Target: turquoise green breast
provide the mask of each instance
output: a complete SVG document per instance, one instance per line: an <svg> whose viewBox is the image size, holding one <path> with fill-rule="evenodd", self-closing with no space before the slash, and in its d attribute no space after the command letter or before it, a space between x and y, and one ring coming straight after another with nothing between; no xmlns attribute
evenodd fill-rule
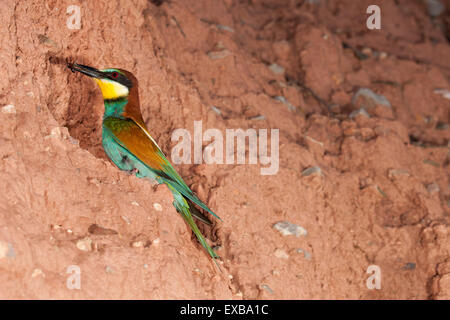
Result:
<svg viewBox="0 0 450 320"><path fill-rule="evenodd" d="M124 98L125 99L109 100L104 100L105 110L103 117L103 119L110 117L114 117L123 119L125 118L121 115L124 113L126 104L128 103L128 100Z"/></svg>

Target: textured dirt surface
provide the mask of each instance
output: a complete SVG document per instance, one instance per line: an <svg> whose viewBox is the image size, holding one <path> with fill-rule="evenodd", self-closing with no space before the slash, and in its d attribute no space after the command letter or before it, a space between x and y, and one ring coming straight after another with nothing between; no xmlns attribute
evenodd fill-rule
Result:
<svg viewBox="0 0 450 320"><path fill-rule="evenodd" d="M4 298L277 299L450 299L450 227L449 146L450 76L449 15L450 1L439 1L449 9L432 18L427 10L427 1L282 0L224 1L207 0L159 1L81 1L81 30L67 29L67 7L75 3L59 0L45 1L5 1L0 8L0 155L0 298ZM156 186L118 170L106 157L101 146L101 120L103 105L99 88L88 78L69 72L62 62L66 59L101 68L118 67L132 71L139 80L143 116L152 135L168 156L176 142L171 140L173 130L184 127L192 132L194 121L202 120L204 129L279 129L279 172L275 175L260 175L261 165L179 165L175 167L195 191L224 221L202 229L221 257L222 273L218 272L171 204L172 195L165 185ZM366 29L366 7L376 3L382 8L382 30ZM380 266L382 289L367 289L368 266ZM82 288L73 290L67 288L68 266L79 266ZM298 236L281 234L273 225L285 221L299 226Z"/></svg>

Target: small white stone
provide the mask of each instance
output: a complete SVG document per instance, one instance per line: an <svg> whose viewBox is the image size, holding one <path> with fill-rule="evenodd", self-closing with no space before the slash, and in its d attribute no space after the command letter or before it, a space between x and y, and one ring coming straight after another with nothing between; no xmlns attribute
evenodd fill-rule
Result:
<svg viewBox="0 0 450 320"><path fill-rule="evenodd" d="M381 60L386 59L388 55L387 54L386 52L381 52L379 56L380 61Z"/></svg>
<svg viewBox="0 0 450 320"><path fill-rule="evenodd" d="M160 243L160 239L158 238L157 238L153 240L152 243L154 245L158 245Z"/></svg>
<svg viewBox="0 0 450 320"><path fill-rule="evenodd" d="M273 225L273 229L274 228L280 232L283 236L292 235L297 236L295 237L306 236L308 231L304 228L300 226L291 223L287 221L280 221Z"/></svg>
<svg viewBox="0 0 450 320"><path fill-rule="evenodd" d="M45 275L41 269L35 269L32 274L31 277L34 278L41 275L45 277Z"/></svg>
<svg viewBox="0 0 450 320"><path fill-rule="evenodd" d="M445 10L445 5L439 0L425 0L427 7L429 15L433 17L436 17L443 13Z"/></svg>
<svg viewBox="0 0 450 320"><path fill-rule="evenodd" d="M92 247L92 240L88 238L84 238L84 239L79 240L76 245L79 250L84 251L86 252L91 251Z"/></svg>
<svg viewBox="0 0 450 320"><path fill-rule="evenodd" d="M285 69L281 66L275 63L274 63L270 65L269 68L274 74L283 74L285 71Z"/></svg>
<svg viewBox="0 0 450 320"><path fill-rule="evenodd" d="M314 167L310 167L304 170L303 170L301 174L304 176L309 176L315 174L319 174L317 175L323 176L323 174L321 168L317 166L312 166Z"/></svg>
<svg viewBox="0 0 450 320"><path fill-rule="evenodd" d="M276 249L274 253L275 257L282 259L288 259L289 257L289 256L285 251L281 249Z"/></svg>
<svg viewBox="0 0 450 320"><path fill-rule="evenodd" d="M134 201L132 201L131 204L135 206L140 206L138 202Z"/></svg>
<svg viewBox="0 0 450 320"><path fill-rule="evenodd" d="M16 109L14 105L7 105L3 107L2 108L2 113L9 114L16 114Z"/></svg>
<svg viewBox="0 0 450 320"><path fill-rule="evenodd" d="M156 211L162 211L162 207L161 204L157 203L154 203L153 206Z"/></svg>
<svg viewBox="0 0 450 320"><path fill-rule="evenodd" d="M52 136L60 138L62 135L61 128L59 127L55 127L53 128L52 128L50 133L51 135Z"/></svg>
<svg viewBox="0 0 450 320"><path fill-rule="evenodd" d="M224 50L218 51L214 51L208 52L208 56L213 60L217 60L225 58L231 55L232 54L229 50L225 49Z"/></svg>
<svg viewBox="0 0 450 320"><path fill-rule="evenodd" d="M145 244L141 241L137 241L132 243L132 247L136 248L141 247L145 246L143 245Z"/></svg>
<svg viewBox="0 0 450 320"><path fill-rule="evenodd" d="M127 224L131 224L131 222L128 217L124 216L121 216L121 217Z"/></svg>
<svg viewBox="0 0 450 320"><path fill-rule="evenodd" d="M110 266L106 266L105 269L106 272L109 273L113 273L114 271L114 269Z"/></svg>
<svg viewBox="0 0 450 320"><path fill-rule="evenodd" d="M6 257L9 250L8 245L8 243L1 241L0 242L0 259Z"/></svg>
<svg viewBox="0 0 450 320"><path fill-rule="evenodd" d="M450 99L450 91L445 89L438 89L434 90L434 93L442 95L445 99Z"/></svg>
<svg viewBox="0 0 450 320"><path fill-rule="evenodd" d="M264 284L263 285L262 283L261 288L267 291L268 293L273 294L274 292L268 285Z"/></svg>
<svg viewBox="0 0 450 320"><path fill-rule="evenodd" d="M217 114L220 115L222 114L220 110L220 109L213 105L211 105L211 109Z"/></svg>
<svg viewBox="0 0 450 320"><path fill-rule="evenodd" d="M362 116L366 116L364 117L370 118L370 116L368 112L363 108L361 108L359 109L354 111L349 114L349 118L355 118L361 115Z"/></svg>
<svg viewBox="0 0 450 320"><path fill-rule="evenodd" d="M440 189L437 183L434 182L426 186L428 192L431 194L437 193L441 190Z"/></svg>
<svg viewBox="0 0 450 320"><path fill-rule="evenodd" d="M217 27L217 28L221 30L227 31L233 33L236 31L232 28L228 26L224 25L221 25L219 24L215 26Z"/></svg>

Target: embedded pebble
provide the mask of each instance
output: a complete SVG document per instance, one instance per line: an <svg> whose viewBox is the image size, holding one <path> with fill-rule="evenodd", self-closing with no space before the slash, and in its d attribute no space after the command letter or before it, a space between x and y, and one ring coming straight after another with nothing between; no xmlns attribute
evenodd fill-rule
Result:
<svg viewBox="0 0 450 320"><path fill-rule="evenodd" d="M14 258L16 257L16 253L12 244L10 243L8 243L8 249L9 249L6 255L6 257L10 258Z"/></svg>
<svg viewBox="0 0 450 320"><path fill-rule="evenodd" d="M285 70L284 67L281 66L275 63L274 63L270 65L269 68L274 74L283 74Z"/></svg>
<svg viewBox="0 0 450 320"><path fill-rule="evenodd" d="M135 248L143 247L144 246L144 242L142 241L134 241L136 242L132 242L131 246Z"/></svg>
<svg viewBox="0 0 450 320"><path fill-rule="evenodd" d="M306 140L318 145L322 147L324 147L324 143L320 141L316 140L313 138L309 136L306 135L304 136Z"/></svg>
<svg viewBox="0 0 450 320"><path fill-rule="evenodd" d="M302 171L302 176L311 176L309 175L316 174L323 175L321 168L317 166L312 166L314 167L310 167Z"/></svg>
<svg viewBox="0 0 450 320"><path fill-rule="evenodd" d="M31 277L34 278L41 275L45 277L45 275L41 269L34 269L33 273L32 273Z"/></svg>
<svg viewBox="0 0 450 320"><path fill-rule="evenodd" d="M16 114L16 109L14 105L7 105L3 107L2 108L2 113L9 114Z"/></svg>
<svg viewBox="0 0 450 320"><path fill-rule="evenodd" d="M202 272L199 268L194 268L193 271L199 274L203 273Z"/></svg>
<svg viewBox="0 0 450 320"><path fill-rule="evenodd" d="M7 257L9 249L9 244L6 242L0 241L0 259Z"/></svg>
<svg viewBox="0 0 450 320"><path fill-rule="evenodd" d="M292 235L296 236L297 237L302 236L306 236L307 234L307 230L302 227L295 224L293 224L287 221L280 221L273 225L273 228L279 231L283 236Z"/></svg>
<svg viewBox="0 0 450 320"><path fill-rule="evenodd" d="M360 115L365 117L370 118L370 116L364 108L360 108L360 109L354 111L350 113L349 118L355 118Z"/></svg>
<svg viewBox="0 0 450 320"><path fill-rule="evenodd" d="M369 47L364 47L361 51L362 53L368 56L372 55L372 51L373 52L371 48Z"/></svg>
<svg viewBox="0 0 450 320"><path fill-rule="evenodd" d="M76 139L69 135L68 138L70 143L75 145L78 146L79 146L79 140Z"/></svg>
<svg viewBox="0 0 450 320"><path fill-rule="evenodd" d="M374 107L378 105L384 106L391 109L391 105L387 98L382 95L379 95L367 88L360 88L354 95L352 98L352 104L357 107L365 108L365 109L369 108ZM364 98L363 101L362 101L358 103L360 97Z"/></svg>
<svg viewBox="0 0 450 320"><path fill-rule="evenodd" d="M287 252L281 249L276 249L274 253L275 257L282 259L288 259L289 257L290 256L286 253Z"/></svg>
<svg viewBox="0 0 450 320"><path fill-rule="evenodd" d="M162 207L161 204L157 203L154 203L153 206L156 211L162 211Z"/></svg>
<svg viewBox="0 0 450 320"><path fill-rule="evenodd" d="M406 263L404 267L404 269L409 270L414 270L416 268L416 264L411 262L407 263Z"/></svg>
<svg viewBox="0 0 450 320"><path fill-rule="evenodd" d="M114 269L112 267L108 266L106 266L105 269L106 272L109 273L113 273L114 271Z"/></svg>
<svg viewBox="0 0 450 320"><path fill-rule="evenodd" d="M425 0L426 6L427 4L428 14L433 17L434 17L438 16L444 12L445 11L445 7L443 3L439 0Z"/></svg>
<svg viewBox="0 0 450 320"><path fill-rule="evenodd" d="M437 183L434 182L426 186L428 193L433 194L440 191L440 189Z"/></svg>
<svg viewBox="0 0 450 320"><path fill-rule="evenodd" d="M62 134L60 127L55 127L51 129L50 135L56 137L60 138Z"/></svg>
<svg viewBox="0 0 450 320"><path fill-rule="evenodd" d="M297 248L297 253L303 253L303 255L306 260L310 260L311 258L311 254L307 251L300 248L298 250Z"/></svg>
<svg viewBox="0 0 450 320"><path fill-rule="evenodd" d="M76 243L76 247L80 250L86 252L91 251L92 249L92 240L88 238L85 238L80 240Z"/></svg>
<svg viewBox="0 0 450 320"><path fill-rule="evenodd" d="M296 107L291 103L283 96L276 96L274 99L278 101L283 103L283 104L287 106L290 111L295 111L296 109Z"/></svg>
<svg viewBox="0 0 450 320"><path fill-rule="evenodd" d="M128 217L124 216L121 216L121 217L127 224L131 224L131 222Z"/></svg>
<svg viewBox="0 0 450 320"><path fill-rule="evenodd" d="M382 51L381 53L380 51L379 58L381 60L386 59L388 55L387 54L387 53Z"/></svg>
<svg viewBox="0 0 450 320"><path fill-rule="evenodd" d="M222 111L221 113L220 109L213 105L211 105L211 108L216 114L221 115L222 115Z"/></svg>
<svg viewBox="0 0 450 320"><path fill-rule="evenodd" d="M271 294L274 294L274 292L268 285L264 284L262 284L261 287L262 288Z"/></svg>
<svg viewBox="0 0 450 320"><path fill-rule="evenodd" d="M232 28L228 26L224 25L221 25L219 24L215 26L217 27L217 28L221 30L227 31L233 33L236 31Z"/></svg>
<svg viewBox="0 0 450 320"><path fill-rule="evenodd" d="M266 119L264 115L260 115L253 117L249 118L249 120L264 120Z"/></svg>
<svg viewBox="0 0 450 320"><path fill-rule="evenodd" d="M213 60L217 60L222 59L227 57L232 54L231 53L229 50L226 49L219 51L214 51L208 52L208 56Z"/></svg>
<svg viewBox="0 0 450 320"><path fill-rule="evenodd" d="M435 95L436 94L439 94L443 96L446 99L450 99L450 91L445 89L438 89L434 90Z"/></svg>
<svg viewBox="0 0 450 320"><path fill-rule="evenodd" d="M408 171L404 169L390 169L388 172L388 177L391 179L397 176L405 176L409 177L410 175Z"/></svg>

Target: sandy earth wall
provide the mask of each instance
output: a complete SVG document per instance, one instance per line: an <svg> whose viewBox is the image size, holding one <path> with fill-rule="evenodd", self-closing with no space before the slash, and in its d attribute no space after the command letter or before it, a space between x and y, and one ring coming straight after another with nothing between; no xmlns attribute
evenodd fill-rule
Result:
<svg viewBox="0 0 450 320"><path fill-rule="evenodd" d="M215 0L169 1L21 1L4 0L0 9L0 175L0 298L245 299L450 299L450 230L449 143L450 77L449 17L450 1L440 1L447 9L432 17L425 1L308 0L252 1ZM165 185L156 186L119 170L108 160L101 146L101 121L103 105L100 91L90 79L70 72L63 64L65 59L101 68L119 67L132 71L139 80L141 105L145 124L168 156L176 142L170 140L174 130L182 127L193 133L194 121L202 121L203 129L279 129L279 171L274 175L260 175L263 165L185 164L175 166L195 192L224 220L211 227L200 226L221 258L219 273L172 205L172 195ZM366 7L377 2L382 13L382 30L366 29ZM380 290L368 289L366 282L370 265L378 266L382 277ZM69 5L78 5L81 10L81 29L68 29ZM67 287L70 265L80 269L81 288L73 291Z"/></svg>

